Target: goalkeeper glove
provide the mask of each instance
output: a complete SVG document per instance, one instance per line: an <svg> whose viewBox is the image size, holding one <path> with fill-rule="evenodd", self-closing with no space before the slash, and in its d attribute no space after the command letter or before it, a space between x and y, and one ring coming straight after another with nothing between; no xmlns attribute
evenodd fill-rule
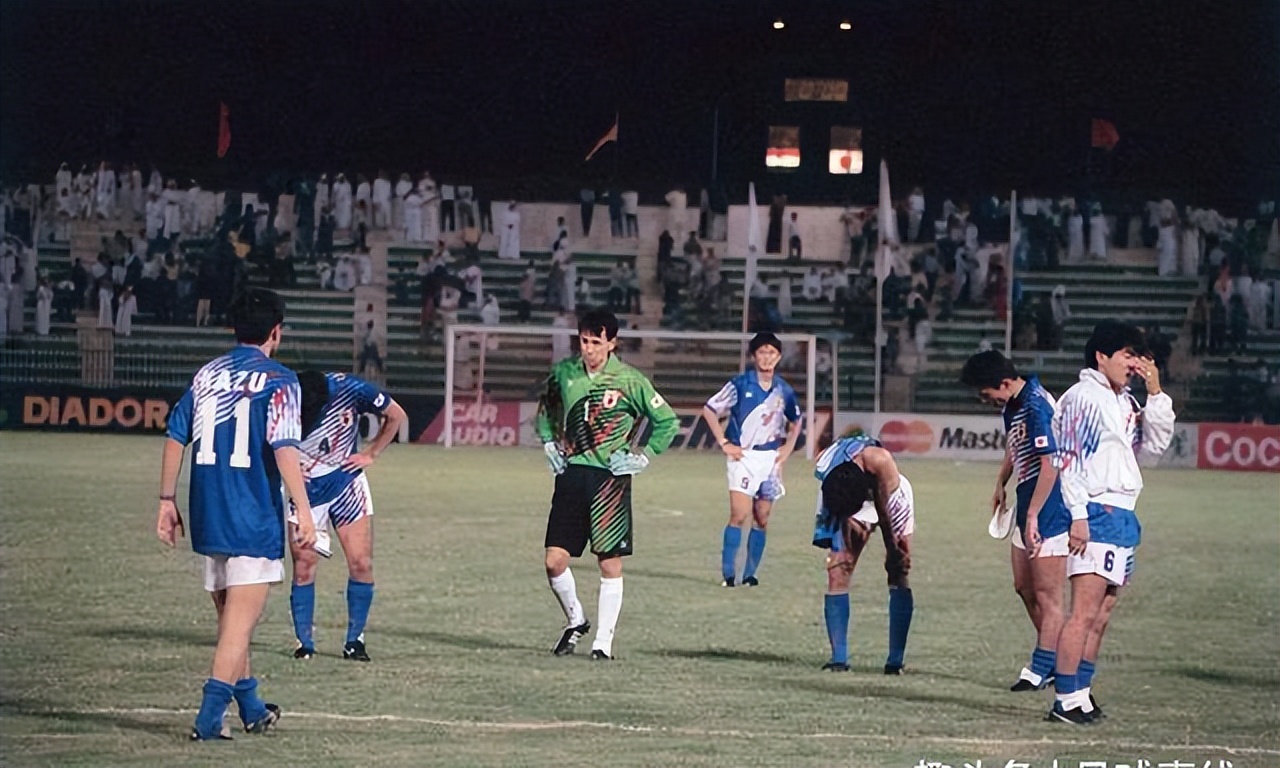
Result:
<svg viewBox="0 0 1280 768"><path fill-rule="evenodd" d="M618 451L611 455L609 462L610 471L615 475L634 475L644 470L649 464L649 458L643 453L633 453L626 451Z"/></svg>
<svg viewBox="0 0 1280 768"><path fill-rule="evenodd" d="M557 443L549 441L544 444L544 450L553 475L559 475L565 471L567 464L566 458Z"/></svg>

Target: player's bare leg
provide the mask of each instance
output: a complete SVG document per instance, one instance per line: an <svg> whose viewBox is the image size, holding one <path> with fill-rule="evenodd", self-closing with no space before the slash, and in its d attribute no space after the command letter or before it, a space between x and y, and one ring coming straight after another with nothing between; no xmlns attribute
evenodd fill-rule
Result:
<svg viewBox="0 0 1280 768"><path fill-rule="evenodd" d="M729 491L729 520L724 530L722 544L722 586L731 587L737 585L737 554L741 546L742 527L752 515L754 506L752 497L737 491Z"/></svg>
<svg viewBox="0 0 1280 768"><path fill-rule="evenodd" d="M887 552L885 565L889 590L889 653L884 668L885 675L897 675L902 673L904 664L905 648L914 610L914 601L909 582L910 558L912 538L910 534L895 536L896 550Z"/></svg>
<svg viewBox="0 0 1280 768"><path fill-rule="evenodd" d="M612 644L623 601L622 557L618 555L599 555L598 560L601 576L598 607L598 626L592 648L592 658L598 660L610 660L613 656Z"/></svg>
<svg viewBox="0 0 1280 768"><path fill-rule="evenodd" d="M758 586L756 574L764 552L767 531L767 527L773 504L771 500L758 498L753 501L752 510L753 524L748 536L747 557L743 572L742 584L746 586Z"/></svg>
<svg viewBox="0 0 1280 768"><path fill-rule="evenodd" d="M249 643L267 598L270 584L237 585L211 594L218 616L218 636L209 680L205 687L205 700L197 717L193 737L199 739L217 738L221 733L225 706L210 707L211 696L217 696L210 686L220 686L231 695L223 701L236 700L246 732L261 733L272 727L279 718L279 707L262 702L257 693L257 681L250 674Z"/></svg>
<svg viewBox="0 0 1280 768"><path fill-rule="evenodd" d="M848 629L850 618L849 591L853 573L871 530L852 520L847 526L849 530L848 535L840 534L840 551L832 551L826 559L827 589L824 599L824 618L831 650L831 660L822 666L822 670L839 672L848 671Z"/></svg>
<svg viewBox="0 0 1280 768"><path fill-rule="evenodd" d="M348 627L343 652L344 659L366 662L370 660L364 645L364 633L374 593L373 558L373 528L371 515L365 515L336 529L347 562L349 575L346 592L348 612Z"/></svg>
<svg viewBox="0 0 1280 768"><path fill-rule="evenodd" d="M1038 634L1041 623L1041 618L1037 602L1037 594L1031 562L1026 550L1018 547L1010 546L1011 569L1013 576L1013 586L1023 603L1029 617Z"/></svg>
<svg viewBox="0 0 1280 768"><path fill-rule="evenodd" d="M591 626L576 593L576 583L569 567L570 554L567 550L557 547L547 547L545 551L545 569L549 584L566 616L566 624L558 641L551 651L556 655L572 654L578 641L590 630Z"/></svg>
<svg viewBox="0 0 1280 768"><path fill-rule="evenodd" d="M314 582L320 556L313 548L300 546L290 538L291 557L293 564L293 573L290 597L290 611L298 645L293 656L298 659L310 659L316 654L313 636L314 628L315 592Z"/></svg>
<svg viewBox="0 0 1280 768"><path fill-rule="evenodd" d="M1028 558L1027 566L1038 614L1036 647L1033 653L1030 667L1024 667L1017 682L1010 689L1014 691L1038 690L1046 686L1057 662L1056 652L1058 641L1065 619L1061 601L1062 589L1066 571L1066 556L1043 557Z"/></svg>
<svg viewBox="0 0 1280 768"><path fill-rule="evenodd" d="M1091 693L1091 684L1094 674L1102 640L1109 624L1110 617L1118 601L1119 588L1114 585L1109 585L1101 607L1089 630L1081 660L1077 672L1077 682L1080 688L1089 692L1089 700L1093 708L1093 713L1096 718L1106 717Z"/></svg>
<svg viewBox="0 0 1280 768"><path fill-rule="evenodd" d="M1105 578L1097 574L1085 573L1071 577L1071 612L1064 624L1059 636L1056 659L1056 675L1055 682L1056 702L1049 718L1080 724L1088 722L1088 693L1080 694L1077 673L1089 634L1106 597L1109 585Z"/></svg>

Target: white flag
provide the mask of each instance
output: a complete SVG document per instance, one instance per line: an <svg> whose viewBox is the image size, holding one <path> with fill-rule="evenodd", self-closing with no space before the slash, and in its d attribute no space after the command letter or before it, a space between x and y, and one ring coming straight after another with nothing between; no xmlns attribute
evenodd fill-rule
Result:
<svg viewBox="0 0 1280 768"><path fill-rule="evenodd" d="M886 161L882 160L880 166L879 205L878 210L878 231L879 242L876 253L876 271L879 278L887 277L893 262L890 246L895 246L899 245L896 216L892 204L889 176Z"/></svg>

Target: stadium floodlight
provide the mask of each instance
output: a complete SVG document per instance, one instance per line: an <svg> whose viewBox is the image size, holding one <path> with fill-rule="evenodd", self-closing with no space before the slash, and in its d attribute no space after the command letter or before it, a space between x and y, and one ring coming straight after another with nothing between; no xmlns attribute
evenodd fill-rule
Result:
<svg viewBox="0 0 1280 768"><path fill-rule="evenodd" d="M775 30L780 30L785 28L785 24L781 17L779 17L774 21L772 25Z"/></svg>
<svg viewBox="0 0 1280 768"><path fill-rule="evenodd" d="M849 31L852 29L852 25L850 21L846 20L842 20L839 24L839 29L843 31Z"/></svg>
<svg viewBox="0 0 1280 768"><path fill-rule="evenodd" d="M442 442L446 448L453 446L455 401L464 406L476 405L475 412L483 410L479 406L498 401L535 401L555 356L568 354L568 338L558 351L552 341L557 337L577 337L577 328L551 326L455 324L444 329L445 375ZM617 353L622 360L646 374L660 393L678 407L699 407L730 378L741 371L751 333L652 329L620 329ZM814 334L781 333L777 335L798 365L803 359L803 367L784 374L804 403L807 435L804 452L811 461L818 441L816 414L818 362L817 338Z"/></svg>

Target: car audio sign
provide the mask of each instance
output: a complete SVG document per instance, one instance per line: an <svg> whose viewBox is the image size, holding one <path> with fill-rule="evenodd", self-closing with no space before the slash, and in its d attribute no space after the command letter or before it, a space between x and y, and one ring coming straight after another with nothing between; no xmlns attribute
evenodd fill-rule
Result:
<svg viewBox="0 0 1280 768"><path fill-rule="evenodd" d="M839 436L852 427L856 427L875 436L891 451L898 455L949 459L999 461L1004 457L1006 438L1001 416L995 415L988 416L894 413L838 412L835 418L833 435Z"/></svg>

